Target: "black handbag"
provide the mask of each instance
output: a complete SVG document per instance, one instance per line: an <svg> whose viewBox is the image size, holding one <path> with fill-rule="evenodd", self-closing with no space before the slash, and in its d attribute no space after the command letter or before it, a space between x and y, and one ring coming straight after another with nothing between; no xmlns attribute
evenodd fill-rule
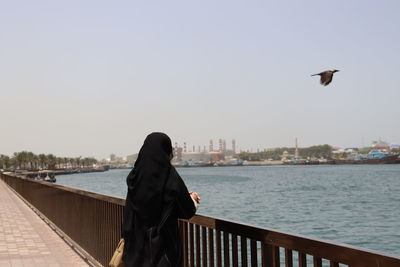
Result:
<svg viewBox="0 0 400 267"><path fill-rule="evenodd" d="M172 203L163 211L160 223L157 226L151 227L146 231L146 238L148 242L145 246L145 253L151 261L151 266L164 267L171 266L170 260L168 258L165 248L162 232L162 228L169 217L172 211L173 207L173 203Z"/></svg>

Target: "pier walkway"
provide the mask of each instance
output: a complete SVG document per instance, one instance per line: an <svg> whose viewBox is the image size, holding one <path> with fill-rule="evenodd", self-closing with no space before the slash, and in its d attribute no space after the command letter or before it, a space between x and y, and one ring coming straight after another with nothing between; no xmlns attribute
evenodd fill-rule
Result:
<svg viewBox="0 0 400 267"><path fill-rule="evenodd" d="M5 267L24 267L33 266L37 267L46 266L60 267L65 266L89 266L81 257L30 208L0 179L0 266Z"/></svg>
<svg viewBox="0 0 400 267"><path fill-rule="evenodd" d="M12 174L0 173L0 266L86 266L85 262L73 251L77 250L91 265L96 267L107 266L121 236L125 200L117 198L35 180L18 177ZM400 267L400 257L356 247L278 231L207 216L196 215L189 220L180 220L179 225L182 247L182 261L184 267L255 267L259 266L268 267L296 266L303 267ZM29 207L12 191L13 189L29 203ZM75 250L70 249L66 242L73 244ZM46 218L46 223L35 212ZM63 235L63 240L58 234ZM47 221L51 226L47 226Z"/></svg>

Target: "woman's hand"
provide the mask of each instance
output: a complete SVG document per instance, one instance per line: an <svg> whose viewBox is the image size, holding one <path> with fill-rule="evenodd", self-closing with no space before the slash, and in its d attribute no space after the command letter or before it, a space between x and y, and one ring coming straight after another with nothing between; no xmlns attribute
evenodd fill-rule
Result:
<svg viewBox="0 0 400 267"><path fill-rule="evenodd" d="M198 193L196 192L189 192L192 198L199 204L200 204L201 199Z"/></svg>

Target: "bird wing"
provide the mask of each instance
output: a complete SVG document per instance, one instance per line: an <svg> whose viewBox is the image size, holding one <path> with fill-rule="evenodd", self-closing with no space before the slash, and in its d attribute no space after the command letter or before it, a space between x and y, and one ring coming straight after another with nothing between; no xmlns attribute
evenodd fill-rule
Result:
<svg viewBox="0 0 400 267"><path fill-rule="evenodd" d="M329 72L322 72L321 74L320 72L321 80L320 78L320 83L325 86L326 86L330 83L331 83L333 77L333 73Z"/></svg>

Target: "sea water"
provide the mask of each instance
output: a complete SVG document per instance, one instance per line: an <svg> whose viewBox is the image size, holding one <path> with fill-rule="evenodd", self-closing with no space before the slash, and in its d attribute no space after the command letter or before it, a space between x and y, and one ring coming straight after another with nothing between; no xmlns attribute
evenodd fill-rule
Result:
<svg viewBox="0 0 400 267"><path fill-rule="evenodd" d="M344 243L400 256L400 164L396 165L328 165L296 166L253 166L231 167L187 168L177 169L190 191L197 191L202 199L199 214L240 222L320 239ZM112 196L125 198L127 190L125 180L129 170L112 170L101 173L89 173L57 176L57 183L63 185Z"/></svg>

